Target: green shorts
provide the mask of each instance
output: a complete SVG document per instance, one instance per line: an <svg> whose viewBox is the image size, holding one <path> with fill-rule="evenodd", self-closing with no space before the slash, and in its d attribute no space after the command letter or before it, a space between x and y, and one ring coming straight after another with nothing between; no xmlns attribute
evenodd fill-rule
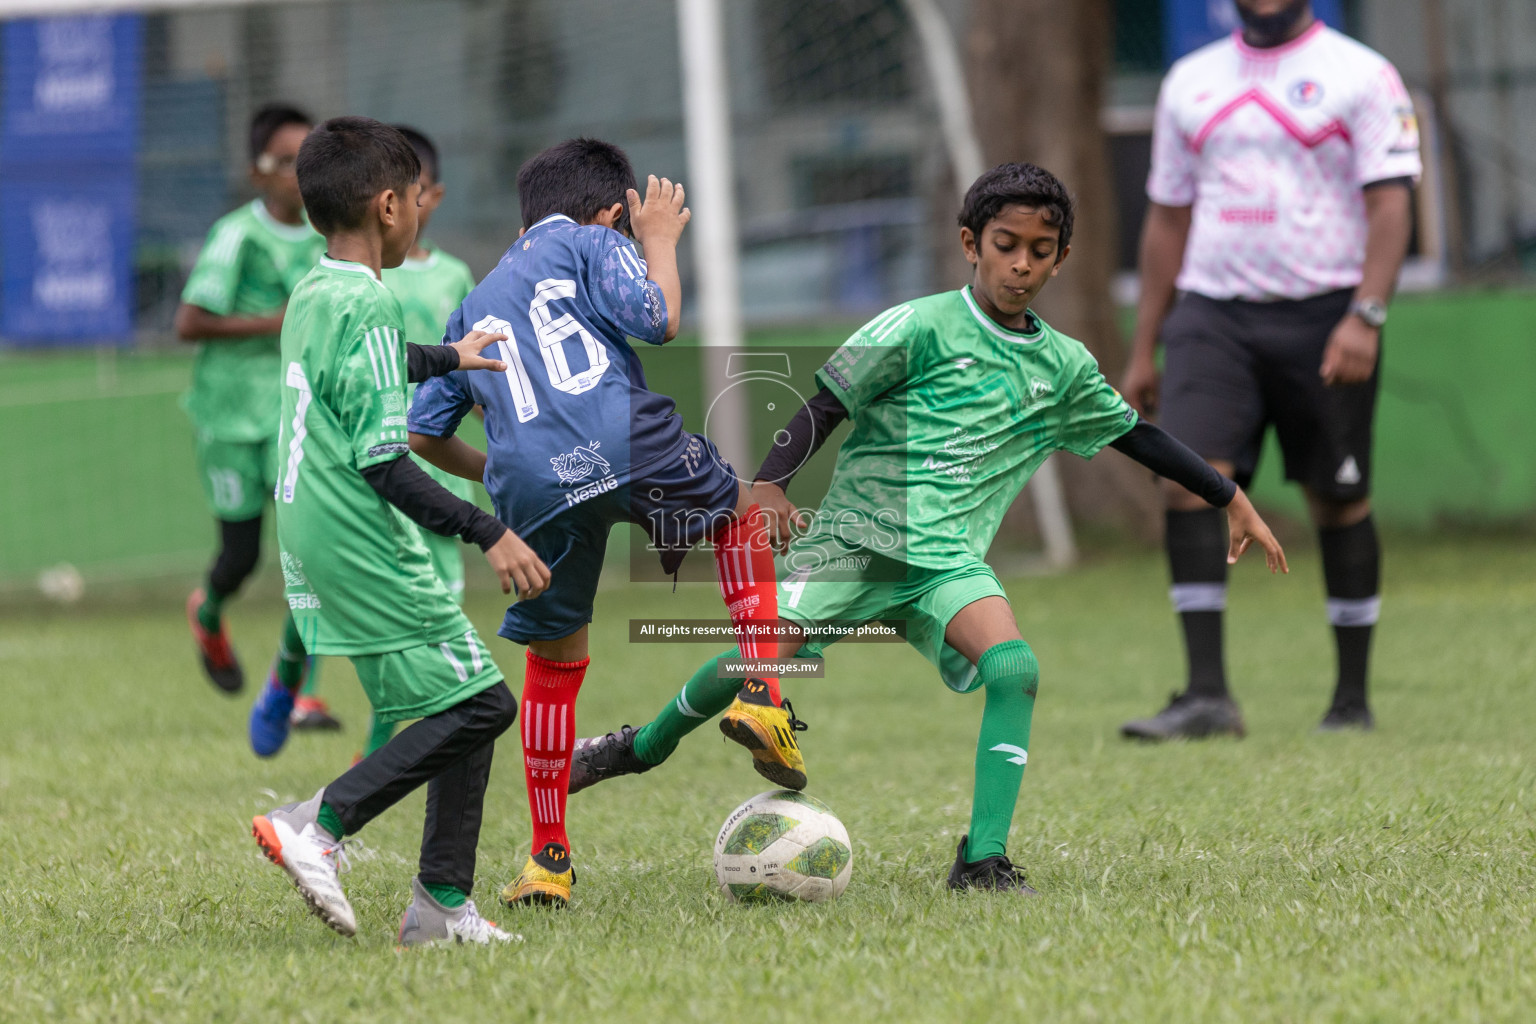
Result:
<svg viewBox="0 0 1536 1024"><path fill-rule="evenodd" d="M271 499L276 482L277 464L275 439L253 443L222 441L199 433L196 440L197 467L210 510L216 519L233 522L249 520L261 516L266 502Z"/></svg>
<svg viewBox="0 0 1536 1024"><path fill-rule="evenodd" d="M804 628L808 639L798 656L815 656L858 626L875 621L896 624L905 629L905 641L925 656L938 669L945 684L961 694L973 690L980 682L975 666L943 641L948 624L962 608L985 597L1007 597L991 568L978 559L968 559L944 570L914 567L825 535L792 544L784 561L789 575L782 575L778 590L779 616Z"/></svg>
<svg viewBox="0 0 1536 1024"><path fill-rule="evenodd" d="M501 681L504 677L472 627L465 634L437 644L424 645L384 654L349 656L378 722L392 722L427 717L445 710Z"/></svg>

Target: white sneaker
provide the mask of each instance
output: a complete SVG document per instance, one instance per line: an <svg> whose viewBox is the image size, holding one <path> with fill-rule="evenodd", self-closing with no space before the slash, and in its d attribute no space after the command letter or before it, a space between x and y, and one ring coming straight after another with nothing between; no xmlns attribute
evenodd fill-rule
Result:
<svg viewBox="0 0 1536 1024"><path fill-rule="evenodd" d="M522 941L522 936L501 929L480 915L474 902L470 900L460 907L451 909L442 906L428 893L417 878L412 879L413 900L402 918L398 939L402 947L427 946L452 943L473 943L482 945Z"/></svg>
<svg viewBox="0 0 1536 1024"><path fill-rule="evenodd" d="M318 811L320 793L313 800L277 809L253 819L252 833L269 859L286 871L312 911L339 934L350 937L356 934L355 915L339 883L339 871L345 863L344 843L334 839L313 821L313 814Z"/></svg>

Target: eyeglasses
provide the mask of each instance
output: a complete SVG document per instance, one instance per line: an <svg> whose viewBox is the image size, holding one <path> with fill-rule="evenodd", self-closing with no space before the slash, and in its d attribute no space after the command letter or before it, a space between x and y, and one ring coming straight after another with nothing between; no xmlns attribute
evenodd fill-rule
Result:
<svg viewBox="0 0 1536 1024"><path fill-rule="evenodd" d="M263 153L256 159L255 166L257 171L263 174L288 173L294 172L296 164L296 156L279 156L269 153Z"/></svg>

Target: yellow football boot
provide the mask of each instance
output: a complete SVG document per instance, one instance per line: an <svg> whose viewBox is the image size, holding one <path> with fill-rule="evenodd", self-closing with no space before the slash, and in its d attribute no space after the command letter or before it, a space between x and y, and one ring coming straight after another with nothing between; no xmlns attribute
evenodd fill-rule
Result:
<svg viewBox="0 0 1536 1024"><path fill-rule="evenodd" d="M521 873L501 891L500 901L509 908L519 904L564 907L568 904L575 879L575 872L568 853L559 843L547 843L542 850L530 856Z"/></svg>
<svg viewBox="0 0 1536 1024"><path fill-rule="evenodd" d="M795 718L789 701L783 701L780 707L744 701L739 695L723 714L720 723L721 733L751 751L755 771L779 787L799 791L808 784L804 760L794 733L806 729L805 723ZM764 685L750 679L745 689Z"/></svg>

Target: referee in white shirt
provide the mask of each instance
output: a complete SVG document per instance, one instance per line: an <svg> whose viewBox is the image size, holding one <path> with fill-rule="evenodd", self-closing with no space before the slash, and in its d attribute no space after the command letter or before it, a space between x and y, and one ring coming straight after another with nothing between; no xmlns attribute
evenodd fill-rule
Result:
<svg viewBox="0 0 1536 1024"><path fill-rule="evenodd" d="M1412 105L1396 71L1382 56L1315 20L1309 0L1236 0L1242 29L1177 61L1161 86L1155 120L1148 209L1140 247L1140 295L1132 355L1120 389L1129 401L1245 488L1252 480L1266 429L1275 427L1287 478L1303 486L1318 533L1338 659L1337 685L1321 729L1372 728L1366 690L1369 645L1379 609L1380 550L1370 505L1371 443L1382 326L1409 238L1411 189L1421 170ZM1242 716L1228 689L1223 653L1227 537L1220 512L1176 485L1163 481L1172 600L1182 624L1188 663L1188 687L1156 716L1123 724L1126 737L1157 739L1245 733ZM1166 351L1161 381L1154 359L1159 341Z"/></svg>

